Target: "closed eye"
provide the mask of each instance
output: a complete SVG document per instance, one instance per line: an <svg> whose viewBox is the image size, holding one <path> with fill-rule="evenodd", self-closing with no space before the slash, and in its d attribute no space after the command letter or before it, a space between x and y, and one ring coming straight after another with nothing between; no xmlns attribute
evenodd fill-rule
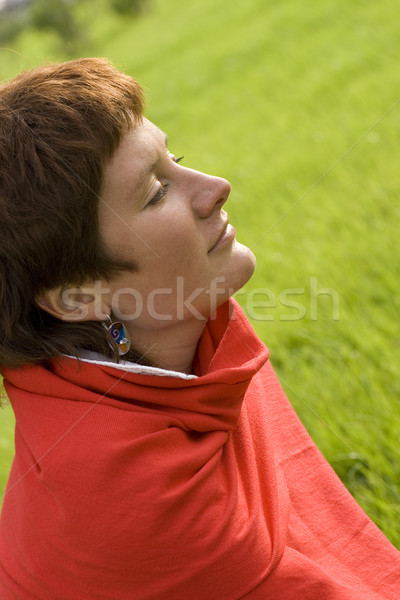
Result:
<svg viewBox="0 0 400 600"><path fill-rule="evenodd" d="M169 188L169 184L163 184L153 198L148 202L147 206L152 206L156 205L160 202L167 192Z"/></svg>
<svg viewBox="0 0 400 600"><path fill-rule="evenodd" d="M166 194L169 188L169 184L165 184L161 186L161 187L152 199L148 202L147 206L154 206L158 204L163 198ZM174 163L178 163L183 160L184 156L182 156L177 158L173 157Z"/></svg>

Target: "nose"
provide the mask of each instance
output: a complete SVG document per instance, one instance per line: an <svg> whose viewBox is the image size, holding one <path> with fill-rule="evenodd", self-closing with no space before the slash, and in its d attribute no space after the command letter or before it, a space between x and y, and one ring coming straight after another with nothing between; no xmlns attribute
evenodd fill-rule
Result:
<svg viewBox="0 0 400 600"><path fill-rule="evenodd" d="M220 210L221 208L227 200L231 190L231 184L225 179L218 177L208 175L195 171L196 184L193 189L192 200L192 207L196 214L201 218L206 218L210 216L214 210Z"/></svg>

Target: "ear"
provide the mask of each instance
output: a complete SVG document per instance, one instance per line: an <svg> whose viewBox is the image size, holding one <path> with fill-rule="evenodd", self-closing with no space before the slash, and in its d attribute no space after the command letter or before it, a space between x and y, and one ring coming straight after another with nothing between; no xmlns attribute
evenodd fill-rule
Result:
<svg viewBox="0 0 400 600"><path fill-rule="evenodd" d="M93 287L86 291L82 288L70 288L57 287L46 291L36 297L36 303L40 308L58 319L66 321L101 321L106 319L111 312L110 308L103 302L99 303L94 292Z"/></svg>

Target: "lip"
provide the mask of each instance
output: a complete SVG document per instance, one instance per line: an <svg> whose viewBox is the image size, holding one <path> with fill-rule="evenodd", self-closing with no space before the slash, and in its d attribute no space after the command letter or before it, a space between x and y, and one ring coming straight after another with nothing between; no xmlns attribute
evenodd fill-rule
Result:
<svg viewBox="0 0 400 600"><path fill-rule="evenodd" d="M232 225L227 221L218 239L208 252L208 254L218 249L226 244L231 242L235 239L236 231Z"/></svg>

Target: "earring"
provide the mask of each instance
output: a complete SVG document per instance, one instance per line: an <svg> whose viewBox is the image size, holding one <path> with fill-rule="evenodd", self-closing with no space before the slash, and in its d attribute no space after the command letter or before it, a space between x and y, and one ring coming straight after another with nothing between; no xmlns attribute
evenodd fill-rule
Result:
<svg viewBox="0 0 400 600"><path fill-rule="evenodd" d="M123 323L119 321L113 322L110 315L106 315L108 320L108 323L103 322L103 325L111 337L113 341L117 344L118 350L120 356L125 355L129 350L131 346L131 342L129 336Z"/></svg>

